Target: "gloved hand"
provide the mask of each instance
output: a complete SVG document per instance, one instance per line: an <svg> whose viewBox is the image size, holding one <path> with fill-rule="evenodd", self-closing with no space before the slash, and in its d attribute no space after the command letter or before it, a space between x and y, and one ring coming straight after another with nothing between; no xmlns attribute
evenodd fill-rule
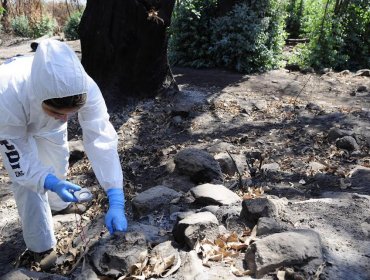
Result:
<svg viewBox="0 0 370 280"><path fill-rule="evenodd" d="M126 231L127 229L127 220L125 216L124 209L124 194L122 189L118 189L114 188L115 189L108 189L107 192L108 197L109 201L109 208L105 218L106 227L112 235L115 231Z"/></svg>
<svg viewBox="0 0 370 280"><path fill-rule="evenodd" d="M45 179L44 186L45 190L46 189L54 192L58 194L58 195L63 201L68 202L78 202L77 198L73 195L73 192L81 190L81 187L75 184L71 183L67 181L58 179L57 177L49 173Z"/></svg>

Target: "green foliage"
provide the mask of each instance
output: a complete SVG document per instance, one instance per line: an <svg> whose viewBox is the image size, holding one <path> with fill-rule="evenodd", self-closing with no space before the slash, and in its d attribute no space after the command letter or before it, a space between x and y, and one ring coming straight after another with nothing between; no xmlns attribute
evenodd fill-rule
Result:
<svg viewBox="0 0 370 280"><path fill-rule="evenodd" d="M23 15L21 16L15 17L11 22L12 29L15 34L19 36L37 38L46 35L52 35L57 25L56 21L53 19L47 16L43 16L40 20L31 25L27 17Z"/></svg>
<svg viewBox="0 0 370 280"><path fill-rule="evenodd" d="M169 46L169 57L172 64L195 67L223 67L247 73L257 71L261 71L278 66L281 60L281 53L285 35L284 29L285 23L284 18L285 12L284 7L279 0L248 1L235 5L230 12L220 17L216 0L203 1L199 0L184 0L176 8L171 29L171 36Z"/></svg>
<svg viewBox="0 0 370 280"><path fill-rule="evenodd" d="M56 20L48 16L43 16L40 20L33 25L31 29L32 31L32 37L37 38L46 35L52 35L57 26Z"/></svg>
<svg viewBox="0 0 370 280"><path fill-rule="evenodd" d="M284 42L284 19L279 12L273 13L269 11L262 16L258 14L258 10L245 3L234 5L233 10L225 16L214 19L211 26L213 31L210 49L211 56L214 57L216 65L237 70L237 71L247 73L271 69L279 65L280 56Z"/></svg>
<svg viewBox="0 0 370 280"><path fill-rule="evenodd" d="M78 28L82 15L82 13L80 12L77 12L73 13L67 22L64 28L64 33L67 40L75 40L79 39Z"/></svg>
<svg viewBox="0 0 370 280"><path fill-rule="evenodd" d="M290 0L288 5L287 6L287 11L288 15L286 19L286 30L289 35L289 37L294 38L299 38L301 29L303 12L304 8L304 0Z"/></svg>
<svg viewBox="0 0 370 280"><path fill-rule="evenodd" d="M6 11L3 7L0 6L0 19L1 17Z"/></svg>
<svg viewBox="0 0 370 280"><path fill-rule="evenodd" d="M22 15L22 16L15 17L15 18L11 20L11 26L14 33L19 36L26 37L31 37L31 33L32 34L28 18L26 16Z"/></svg>
<svg viewBox="0 0 370 280"><path fill-rule="evenodd" d="M214 66L214 64L208 50L210 46L210 41L212 33L211 26L211 19L215 17L216 9L216 0L185 0L177 3L179 4L175 9L170 31L171 36L169 42L169 59L171 64L176 64L184 66L188 66L197 68Z"/></svg>
<svg viewBox="0 0 370 280"><path fill-rule="evenodd" d="M365 68L370 66L370 5L369 0L360 0L346 1L342 2L337 0L306 0L301 24L300 34L310 39L309 44L297 46L290 62L297 62L301 65L306 66L312 66L317 69L325 67L331 67L337 70Z"/></svg>

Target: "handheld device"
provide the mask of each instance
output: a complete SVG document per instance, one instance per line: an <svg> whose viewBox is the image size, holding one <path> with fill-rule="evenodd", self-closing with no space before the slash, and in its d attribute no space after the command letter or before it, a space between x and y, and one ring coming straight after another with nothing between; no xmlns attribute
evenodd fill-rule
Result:
<svg viewBox="0 0 370 280"><path fill-rule="evenodd" d="M93 195L90 190L86 188L82 188L81 190L77 191L76 191L72 194L77 198L78 202L86 202L92 200L93 196Z"/></svg>

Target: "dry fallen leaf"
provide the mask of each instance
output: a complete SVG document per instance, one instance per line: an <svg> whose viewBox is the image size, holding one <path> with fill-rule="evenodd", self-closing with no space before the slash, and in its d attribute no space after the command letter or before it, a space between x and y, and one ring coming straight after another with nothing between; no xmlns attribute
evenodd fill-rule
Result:
<svg viewBox="0 0 370 280"><path fill-rule="evenodd" d="M262 196L264 194L264 190L263 187L258 187L254 188L248 187L248 189L247 193L243 194L243 200L252 199Z"/></svg>
<svg viewBox="0 0 370 280"><path fill-rule="evenodd" d="M233 265L231 265L230 268L231 272L236 276L239 277L251 275L254 274L249 270L242 270L238 268Z"/></svg>

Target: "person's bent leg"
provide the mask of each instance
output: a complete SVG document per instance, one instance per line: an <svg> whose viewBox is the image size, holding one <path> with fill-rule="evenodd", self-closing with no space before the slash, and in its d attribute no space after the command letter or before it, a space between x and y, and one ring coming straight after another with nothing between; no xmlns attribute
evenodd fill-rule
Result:
<svg viewBox="0 0 370 280"><path fill-rule="evenodd" d="M39 253L44 252L52 248L56 245L56 239L54 235L53 221L48 201L47 194L40 194L19 186L17 184L13 184L13 191L17 206L19 215L21 219L24 240L28 249L34 252Z"/></svg>
<svg viewBox="0 0 370 280"><path fill-rule="evenodd" d="M54 168L55 174L59 179L65 179L67 175L68 168L69 152L66 127L68 126L64 125L61 130L56 133L40 136L36 136L35 138L38 149L39 157L43 164L47 166L51 166ZM52 211L60 211L67 208L70 204L70 202L64 202L55 192L48 191L48 195L50 207Z"/></svg>

